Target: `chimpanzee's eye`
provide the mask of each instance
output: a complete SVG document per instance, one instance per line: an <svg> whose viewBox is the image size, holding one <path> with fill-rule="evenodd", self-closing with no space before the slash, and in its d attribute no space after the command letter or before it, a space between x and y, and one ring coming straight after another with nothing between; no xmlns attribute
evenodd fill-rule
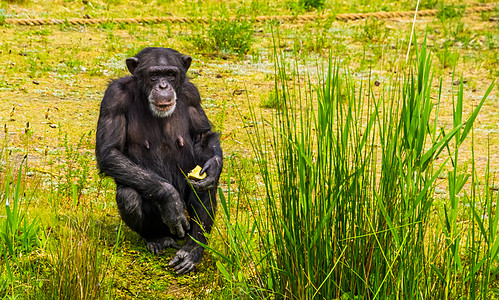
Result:
<svg viewBox="0 0 499 300"><path fill-rule="evenodd" d="M151 72L150 77L151 81L155 81L158 79L158 75L157 72Z"/></svg>
<svg viewBox="0 0 499 300"><path fill-rule="evenodd" d="M167 74L167 77L168 81L173 82L176 80L176 75L174 73L171 73Z"/></svg>

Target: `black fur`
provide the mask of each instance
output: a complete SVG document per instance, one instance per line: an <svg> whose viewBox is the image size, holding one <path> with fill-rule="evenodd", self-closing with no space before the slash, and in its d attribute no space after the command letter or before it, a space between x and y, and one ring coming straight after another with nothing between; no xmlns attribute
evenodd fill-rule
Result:
<svg viewBox="0 0 499 300"><path fill-rule="evenodd" d="M200 105L200 96L198 90L186 77L186 72L190 65L192 59L172 49L162 48L146 48L134 57L127 59L127 67L133 75L115 80L109 85L102 100L96 138L96 155L99 168L101 172L114 178L117 186L116 199L121 217L128 226L139 234L146 240L148 249L156 254L165 247L180 248L173 238L181 238L188 234L187 240L170 263L178 273L187 273L194 269L201 259L204 251L194 240L207 243L204 232L210 232L216 208L216 191L222 167L222 150L220 146L219 134L212 131L212 126ZM207 175L205 179L195 182L190 182L196 191L197 197L184 175L197 165L202 166ZM158 117L156 110L171 106L172 101L176 103L172 113L165 117ZM191 218L191 222L187 220L185 209ZM172 97L174 90L176 94L176 100Z"/></svg>

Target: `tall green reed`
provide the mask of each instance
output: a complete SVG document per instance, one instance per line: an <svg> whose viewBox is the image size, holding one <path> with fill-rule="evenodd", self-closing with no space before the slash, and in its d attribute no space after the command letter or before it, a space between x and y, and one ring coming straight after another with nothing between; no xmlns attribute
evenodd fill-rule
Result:
<svg viewBox="0 0 499 300"><path fill-rule="evenodd" d="M11 167L6 173L2 187L4 192L0 198L4 209L0 210L0 297L12 290L20 273L21 275L25 272L21 267L23 264L23 256L27 255L41 244L40 226L38 218L28 219L27 212L29 202L28 198L22 190L23 165L25 161L26 157L20 163L16 178L13 174L13 170Z"/></svg>
<svg viewBox="0 0 499 300"><path fill-rule="evenodd" d="M434 91L431 56L423 45L412 67L408 66L407 75L391 78L381 91L375 91L369 79L357 83L343 65L330 57L326 70L318 69L318 79L312 78L288 62L283 53L275 53L275 88L280 109L249 134L265 187L265 209L249 228L257 229L261 253L245 255L257 271L250 280L232 277L223 265L218 265L225 278L236 286L237 290L250 296L301 299L360 298L364 299L454 297L464 295L486 298L491 264L499 249L496 236L497 218L491 207L494 195L487 189L477 192L475 183L470 197L473 202L483 198L481 214L489 216L490 224L484 224L474 206L468 216L471 223L471 233L466 236L457 216L459 194L469 176L457 174L458 149L468 135L484 101L492 89L492 85L469 117L464 119L462 109L464 100L461 86L454 108L454 121L451 128L440 128L439 114L442 84ZM441 205L435 202L434 191L438 178L449 165L449 198L444 210L444 221L433 214ZM244 268L238 255L224 258L233 271L240 273ZM247 253L244 246L229 242L230 253ZM474 253L469 261L464 262L460 257L463 249ZM227 200L222 197L223 214L227 217L229 213L224 204ZM258 124L259 118L253 111L253 124ZM243 240L244 233L229 238Z"/></svg>
<svg viewBox="0 0 499 300"><path fill-rule="evenodd" d="M446 298L467 295L472 299L488 297L488 288L491 278L491 267L498 253L499 244L497 232L498 217L491 207L494 195L489 188L492 181L488 161L482 184L477 172L474 157L474 139L472 139L472 169L470 173L459 165L459 147L466 139L471 130L474 121L485 100L492 90L493 85L491 85L473 113L461 128L457 129L454 139L455 150L448 151L451 162L451 168L447 173L447 181L449 193L449 202L444 204L444 224L441 228L441 239L445 240L446 249L443 253L442 263L443 267L440 271L434 267L437 274L442 280L442 290L441 295ZM464 94L462 83L458 88L457 97L452 97L453 107L453 125L463 123L463 112ZM463 204L470 208L465 210L469 224L463 225L458 215L463 209ZM471 176L471 190L464 188ZM489 219L488 224L483 221Z"/></svg>
<svg viewBox="0 0 499 300"><path fill-rule="evenodd" d="M5 178L4 187L5 192L2 198L5 210L5 219L0 224L3 225L0 232L2 240L2 253L15 257L22 252L27 252L37 245L38 241L37 233L39 229L38 221L35 217L30 223L26 215L27 207L30 201L25 201L26 195L21 192L22 178L23 174L22 169L23 161L20 165L16 178L14 180L11 169ZM12 190L12 185L14 189Z"/></svg>

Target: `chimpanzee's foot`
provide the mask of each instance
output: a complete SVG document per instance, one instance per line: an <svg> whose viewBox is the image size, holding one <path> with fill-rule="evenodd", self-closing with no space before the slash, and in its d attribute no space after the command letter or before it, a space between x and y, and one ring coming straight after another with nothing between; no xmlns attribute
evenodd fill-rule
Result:
<svg viewBox="0 0 499 300"><path fill-rule="evenodd" d="M167 236L162 238L152 240L148 240L146 243L146 248L152 253L156 255L162 250L169 247L177 249L179 249L182 247L172 238Z"/></svg>
<svg viewBox="0 0 499 300"><path fill-rule="evenodd" d="M198 245L192 246L194 245L189 245L185 244L176 254L173 259L169 262L168 266L173 267L175 272L178 274L185 274L190 272L195 269L196 265L201 261L203 254L204 248Z"/></svg>

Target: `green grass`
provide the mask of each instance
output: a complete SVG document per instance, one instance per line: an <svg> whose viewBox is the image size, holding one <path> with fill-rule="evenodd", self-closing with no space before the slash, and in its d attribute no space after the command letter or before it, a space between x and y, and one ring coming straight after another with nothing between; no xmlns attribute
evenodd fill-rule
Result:
<svg viewBox="0 0 499 300"><path fill-rule="evenodd" d="M414 9L414 3L395 1L326 1L320 9L300 5L307 1L225 1L221 10L219 1L110 1L106 2L56 1L18 1L14 4L0 3L0 126L0 299L49 299L72 295L79 298L122 299L193 299L332 298L340 299L439 298L494 299L498 291L497 193L498 147L497 86L488 87L499 76L497 54L498 25L489 21L495 13L460 15L462 2L421 1L420 8L441 9L441 16L418 18L415 29L418 36L405 63L412 23L389 20L333 21L333 13L406 10ZM175 252L169 249L159 256L149 254L137 234L121 224L114 198L114 182L97 174L94 155L94 135L100 100L110 79L128 74L123 60L147 46L170 46L194 58L188 75L199 88L208 117L221 132L225 161L220 188L218 212L208 250L197 272L178 277L165 265ZM34 27L4 25L1 19L27 16L44 18L162 16L168 15L210 18L208 24L106 24L91 26L62 25ZM304 23L283 22L249 23L242 21L260 15L296 15L301 14L328 14L328 19ZM213 17L241 17L233 22L217 23ZM426 35L427 49L422 47Z"/></svg>
<svg viewBox="0 0 499 300"><path fill-rule="evenodd" d="M1 224L1 244L0 253L5 263L2 269L2 289L6 288L8 282L14 282L14 275L16 268L20 263L19 259L24 254L32 252L40 245L39 232L39 223L37 219L29 220L26 214L27 207L25 203L26 195L21 193L21 188L23 172L22 171L22 163L15 179L10 169L5 179L4 192L4 197L5 201L4 205L5 219Z"/></svg>
<svg viewBox="0 0 499 300"><path fill-rule="evenodd" d="M201 32L188 36L187 40L195 46L199 50L210 52L221 52L236 53L240 57L248 53L251 47L253 36L253 27L251 22L243 19L237 20L230 20L228 16L218 20L211 20L205 32L205 25L199 25L200 29L197 29Z"/></svg>
<svg viewBox="0 0 499 300"><path fill-rule="evenodd" d="M240 203L239 199L227 199L221 194L223 220L228 232L225 254L219 253L226 264L216 264L229 284L232 297L304 299L328 299L447 298L463 297L489 299L493 293L488 287L493 283L499 244L496 231L499 216L490 217L488 223L483 223L483 216L492 212L492 202L499 196L488 188L492 181L487 168L484 183L477 183L475 175L459 170L459 148L472 130L474 122L493 86L489 87L479 104L466 120L463 116L463 88L462 83L454 103L453 126L448 128L440 127L439 115L442 87L435 89L431 56L423 44L412 67L408 66L408 76L394 76L382 92L375 95L370 77L356 85L343 65L330 57L327 68L319 71L317 79L304 74L281 52L276 53L276 90L280 109L274 112L271 119L262 119L260 125L249 131L257 161L265 186L265 205L264 212L231 220L230 202ZM435 201L435 188L446 167L451 167L447 174L449 195L443 202L443 211ZM460 200L472 204L463 210L469 223L464 225L458 221L457 213L462 210ZM458 196L472 175L472 190L464 196ZM255 242L263 249L255 255L250 247ZM259 124L260 117L254 111L252 123ZM440 216L434 216L435 209L439 210Z"/></svg>

